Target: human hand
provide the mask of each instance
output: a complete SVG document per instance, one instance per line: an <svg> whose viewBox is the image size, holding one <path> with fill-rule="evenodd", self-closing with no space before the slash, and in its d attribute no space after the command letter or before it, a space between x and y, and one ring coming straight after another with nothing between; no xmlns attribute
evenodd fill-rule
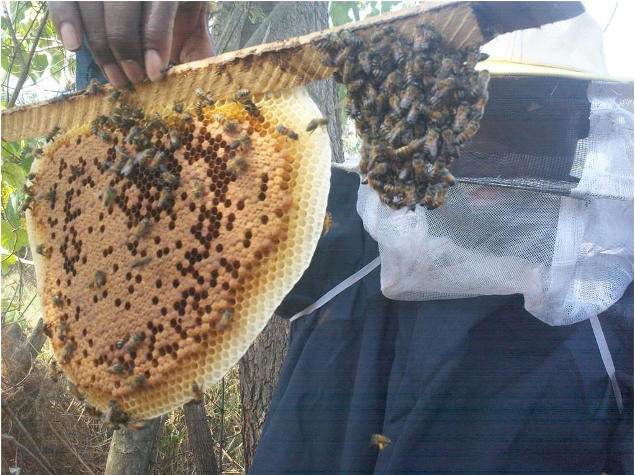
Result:
<svg viewBox="0 0 635 475"><path fill-rule="evenodd" d="M138 83L147 76L151 81L159 81L163 76L161 70L166 68L170 60L174 63L183 63L206 58L215 55L207 23L207 2L108 2L95 1L87 2L49 1L50 14L56 30L67 50L75 51L81 48L84 34L95 60L113 86L120 87L129 82Z"/></svg>

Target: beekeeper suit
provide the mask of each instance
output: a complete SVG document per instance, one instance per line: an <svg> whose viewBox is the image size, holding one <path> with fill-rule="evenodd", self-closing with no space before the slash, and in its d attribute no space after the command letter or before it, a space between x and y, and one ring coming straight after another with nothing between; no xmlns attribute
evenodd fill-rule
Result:
<svg viewBox="0 0 635 475"><path fill-rule="evenodd" d="M336 168L332 175L328 208L333 225L319 243L310 267L276 312L293 320L289 347L250 474L447 473L633 473L633 181L633 117L632 84L609 77L604 67L600 27L584 14L572 20L503 36L483 49L491 56L481 67L491 70L490 97L480 131L452 168L459 181L438 210L390 211L356 173ZM381 434L392 441L381 450L370 444L372 434Z"/></svg>

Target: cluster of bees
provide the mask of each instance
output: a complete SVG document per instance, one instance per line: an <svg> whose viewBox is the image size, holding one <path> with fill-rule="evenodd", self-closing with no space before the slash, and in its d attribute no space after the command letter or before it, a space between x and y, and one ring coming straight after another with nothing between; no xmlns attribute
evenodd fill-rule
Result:
<svg viewBox="0 0 635 475"><path fill-rule="evenodd" d="M448 189L456 182L448 168L478 129L488 97L487 88L490 76L488 71L475 72L476 63L487 57L476 48L460 52L448 49L441 35L424 25L417 25L413 38L406 38L389 25L371 35L369 42L362 41L347 29L333 34L316 44L318 50L329 55L321 61L328 67L337 67L333 78L346 86L348 93L346 112L355 121L357 131L362 139L360 170L364 178L378 193L382 201L393 209L405 208L412 210L418 204L432 210L444 202Z"/></svg>

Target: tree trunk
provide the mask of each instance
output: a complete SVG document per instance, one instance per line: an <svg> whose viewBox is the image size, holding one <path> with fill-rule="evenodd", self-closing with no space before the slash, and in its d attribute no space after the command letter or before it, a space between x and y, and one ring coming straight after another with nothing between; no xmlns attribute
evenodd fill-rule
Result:
<svg viewBox="0 0 635 475"><path fill-rule="evenodd" d="M144 430L134 431L125 428L115 431L112 437L105 470L104 475L147 475L151 456L164 421L161 417L150 420L148 425Z"/></svg>
<svg viewBox="0 0 635 475"><path fill-rule="evenodd" d="M183 406L183 408L188 432L189 446L194 456L198 475L220 475L219 468L214 456L214 444L206 416L204 404L202 403L191 402Z"/></svg>
<svg viewBox="0 0 635 475"><path fill-rule="evenodd" d="M328 2L251 2L236 4L233 9L227 8L224 14L219 15L217 38L218 52L223 53L232 50L280 40L328 28ZM239 363L243 420L242 434L243 440L245 471L249 470L261 433L267 410L277 382L279 372L287 351L289 325L287 321L274 316ZM341 138L342 128L337 86L332 79L306 85L309 94L318 106L324 117L329 120L328 127L331 143L332 157L334 161L343 162L343 152ZM259 23L253 24L248 20L250 8L261 8L267 17ZM251 34L246 42L247 33Z"/></svg>
<svg viewBox="0 0 635 475"><path fill-rule="evenodd" d="M265 328L239 362L241 407L243 416L242 430L245 470L248 471L254 456L270 401L277 382L279 372L287 352L289 322L274 315Z"/></svg>

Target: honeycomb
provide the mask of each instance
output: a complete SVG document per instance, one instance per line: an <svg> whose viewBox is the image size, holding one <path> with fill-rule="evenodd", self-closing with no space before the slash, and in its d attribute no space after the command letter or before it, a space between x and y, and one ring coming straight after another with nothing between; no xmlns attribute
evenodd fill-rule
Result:
<svg viewBox="0 0 635 475"><path fill-rule="evenodd" d="M432 210L443 204L449 187L456 183L448 168L458 158L464 146L478 131L488 97L489 72L485 70L475 72L476 63L486 58L476 46L464 51L451 50L441 35L424 24L418 24L413 37L404 36L394 27L389 25L373 33L367 42L347 30L332 34L314 45L327 56L321 61L327 66L336 67L333 78L346 86L348 100L346 112L355 122L357 131L362 139L360 169L365 181L379 194L381 201L393 209L414 209L418 204Z"/></svg>
<svg viewBox="0 0 635 475"><path fill-rule="evenodd" d="M59 136L54 129L43 155L34 162L28 194L32 197L27 221L45 319L45 329L59 363L73 385L73 391L115 426L155 417L200 397L201 391L218 381L244 353L308 265L323 228L330 174L330 145L322 127L309 134L305 129L309 120L321 115L303 88L251 96L244 90L233 100L216 102L203 92L189 104L167 104L153 112L135 109L132 94L120 92L104 99L113 101L112 111Z"/></svg>

